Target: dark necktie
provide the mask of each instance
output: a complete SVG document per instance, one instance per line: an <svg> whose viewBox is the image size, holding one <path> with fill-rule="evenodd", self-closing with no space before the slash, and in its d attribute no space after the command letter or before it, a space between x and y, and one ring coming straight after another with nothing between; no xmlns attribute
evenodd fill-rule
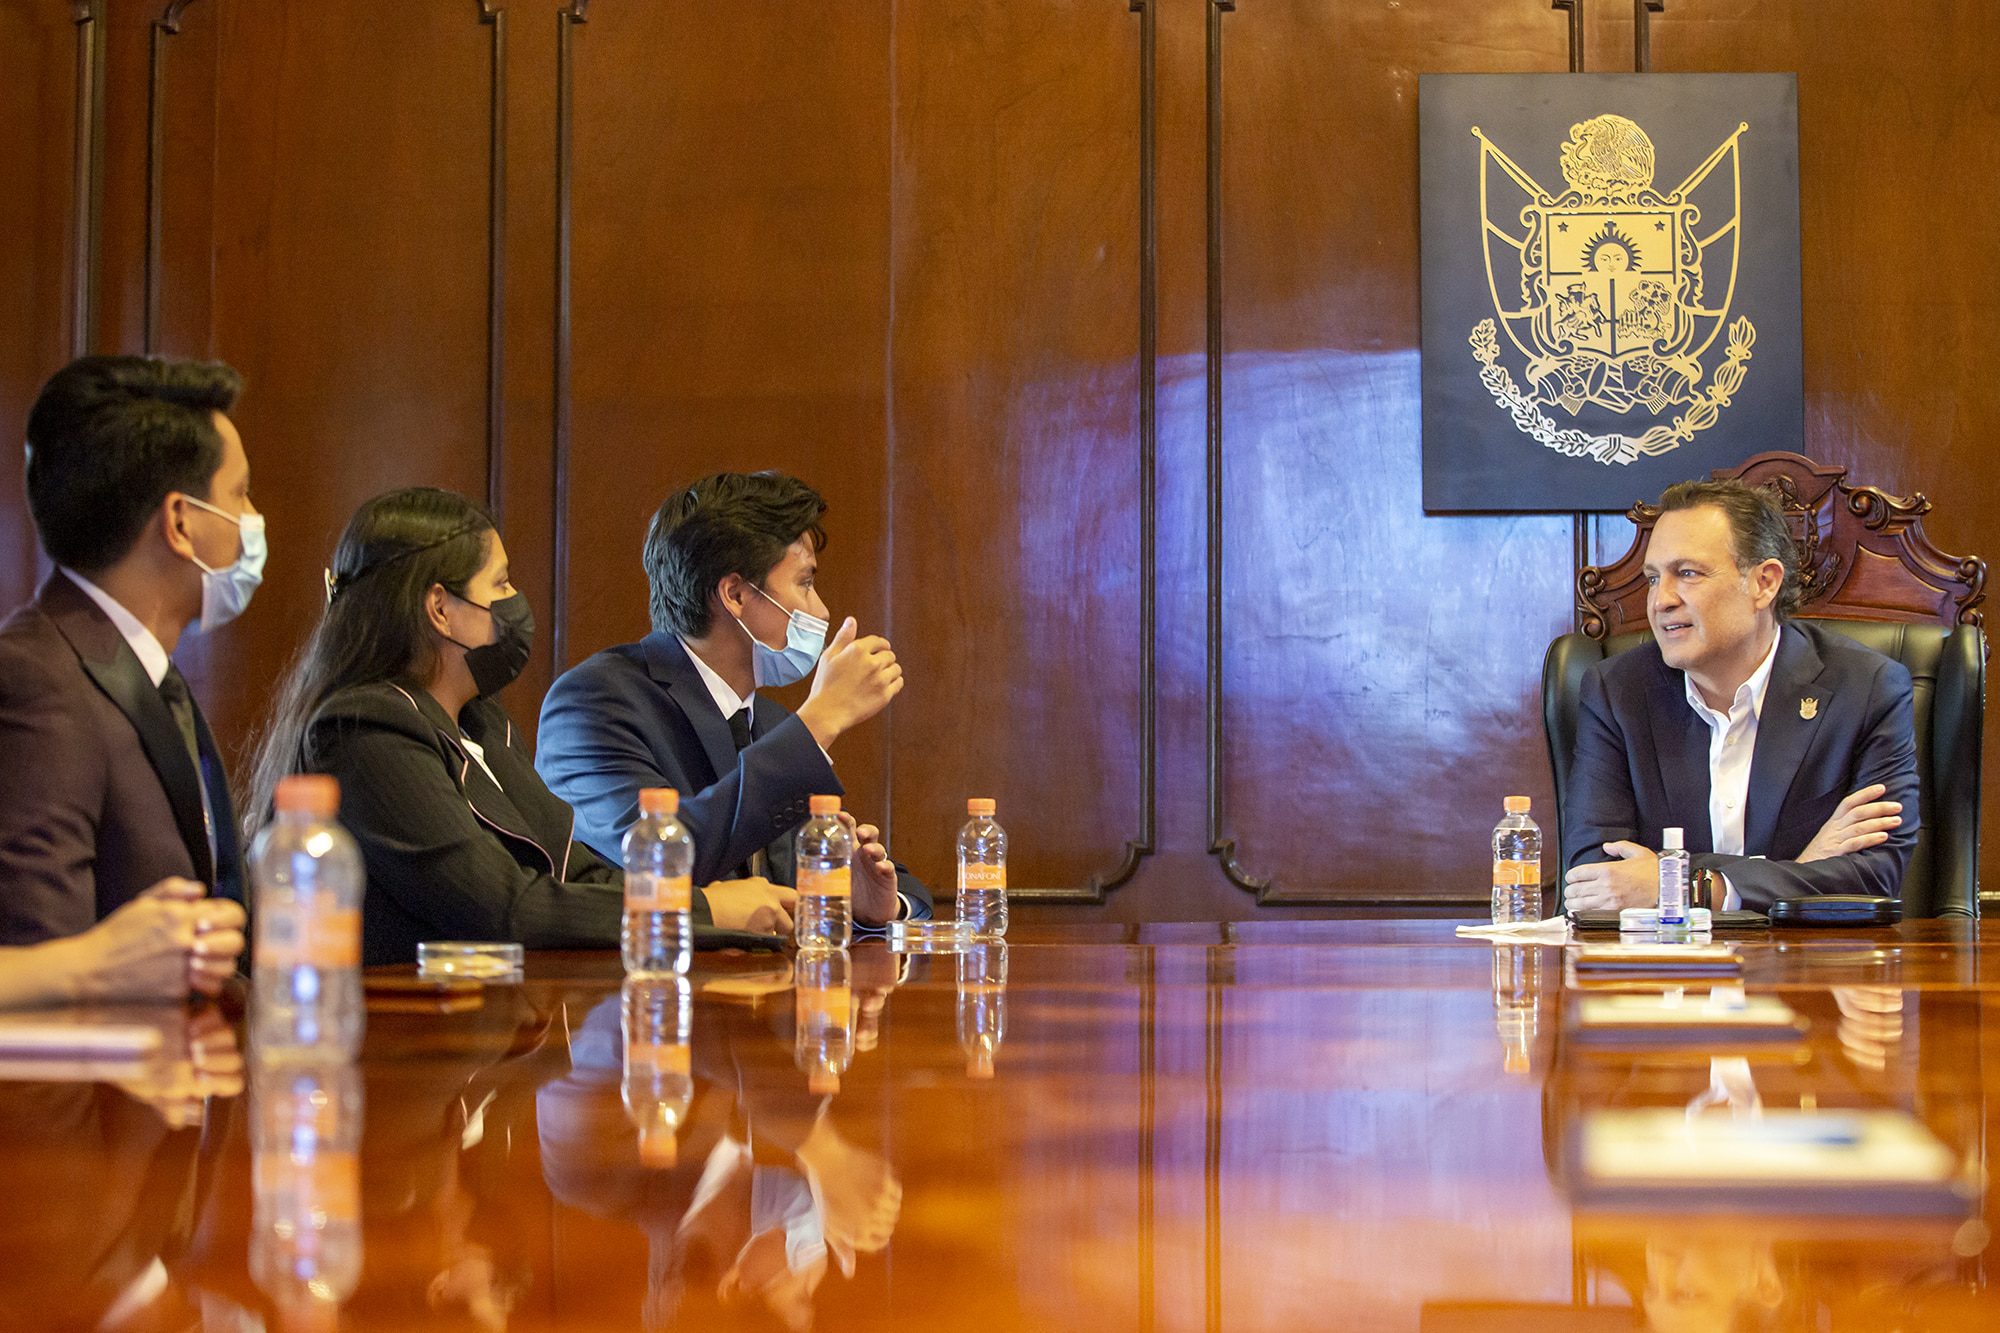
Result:
<svg viewBox="0 0 2000 1333"><path fill-rule="evenodd" d="M751 744L753 739L751 730L750 707L746 705L729 717L728 721L735 749L739 754ZM749 875L757 877L769 877L769 857L766 851L760 850L754 853L743 869Z"/></svg>
<svg viewBox="0 0 2000 1333"><path fill-rule="evenodd" d="M170 665L158 688L175 720L190 758L199 774L200 768L199 747L192 699L185 679L175 666Z"/></svg>
<svg viewBox="0 0 2000 1333"><path fill-rule="evenodd" d="M197 777L211 866L216 866L217 852L215 827L200 750L193 701L185 679L175 666L170 664L158 687L179 729Z"/></svg>

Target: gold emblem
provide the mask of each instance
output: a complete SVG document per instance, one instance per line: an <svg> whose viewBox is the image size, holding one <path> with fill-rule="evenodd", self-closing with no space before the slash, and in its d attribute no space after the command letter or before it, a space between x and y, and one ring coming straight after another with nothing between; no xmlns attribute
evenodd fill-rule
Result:
<svg viewBox="0 0 2000 1333"><path fill-rule="evenodd" d="M1637 122L1609 113L1572 126L1559 158L1568 188L1558 196L1547 191L1479 130L1482 244L1491 297L1498 320L1481 319L1469 337L1485 386L1525 434L1567 456L1621 464L1671 451L1714 424L1740 387L1756 333L1747 317L1729 324L1726 358L1704 389L1702 358L1723 331L1734 294L1741 251L1741 169L1738 142L1749 127L1743 124L1666 196L1654 191L1655 147ZM1558 423L1545 409L1560 409L1573 419L1584 406L1654 419L1644 432L1595 435ZM1726 160L1731 190L1728 219L1704 232L1697 196ZM1497 221L1488 189L1495 167L1528 197L1509 231L1504 204ZM1501 333L1525 357L1526 393L1501 361ZM1711 284L1703 268L1711 253L1728 259L1727 278ZM1501 275L1511 283L1518 265L1520 304L1514 309L1501 296Z"/></svg>
<svg viewBox="0 0 2000 1333"><path fill-rule="evenodd" d="M1808 696L1801 699L1799 707L1799 714L1802 720L1813 720L1817 715L1820 701L1815 697Z"/></svg>

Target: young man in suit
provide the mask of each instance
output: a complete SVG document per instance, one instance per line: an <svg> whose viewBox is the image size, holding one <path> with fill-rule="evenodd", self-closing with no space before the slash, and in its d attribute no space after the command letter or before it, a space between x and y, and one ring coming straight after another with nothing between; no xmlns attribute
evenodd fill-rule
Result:
<svg viewBox="0 0 2000 1333"><path fill-rule="evenodd" d="M249 470L242 441L228 415L241 385L236 372L223 365L118 356L82 358L52 376L40 393L27 423L26 495L41 545L56 567L35 598L0 626L0 769L9 787L0 805L0 944L18 945L77 934L163 880L193 880L224 900L244 897L235 823L226 774L212 737L170 656L191 624L210 631L239 614L262 577L264 522L249 499ZM217 902L209 910L241 924L240 910Z"/></svg>
<svg viewBox="0 0 2000 1333"><path fill-rule="evenodd" d="M1903 666L1831 630L1789 620L1799 598L1795 551L1779 504L1771 494L1735 481L1701 481L1669 487L1647 548L1648 614L1654 641L1594 665L1582 681L1578 737L1565 814L1565 905L1580 909L1612 909L1657 903L1657 850L1664 827L1681 827L1696 875L1712 874L1712 901L1719 908L1767 909L1775 899L1821 893L1895 896L1919 826L1911 676Z"/></svg>
<svg viewBox="0 0 2000 1333"><path fill-rule="evenodd" d="M544 699L537 739L537 767L552 790L576 810L578 837L615 862L643 787L672 786L682 793L681 817L694 836L696 885L749 872L792 884L790 836L806 816L809 796L843 792L831 756L842 734L878 714L903 686L902 669L885 639L860 635L850 616L827 643L828 612L815 587L825 505L819 494L795 478L767 473L714 475L668 497L651 522L644 549L654 632L638 642L601 651L558 678ZM868 926L932 912L928 891L890 859L873 825L858 825L853 907L857 924ZM796 716L757 690L794 683L812 673L812 690Z"/></svg>

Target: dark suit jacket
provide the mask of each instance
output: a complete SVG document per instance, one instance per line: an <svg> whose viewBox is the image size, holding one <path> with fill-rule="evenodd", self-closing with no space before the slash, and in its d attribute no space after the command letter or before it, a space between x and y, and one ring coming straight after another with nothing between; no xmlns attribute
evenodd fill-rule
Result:
<svg viewBox="0 0 2000 1333"><path fill-rule="evenodd" d="M465 707L456 726L429 692L387 682L338 691L314 712L305 741L304 768L336 777L341 785L341 822L358 841L367 866L363 914L364 963L412 963L418 942L441 939L512 940L531 948L617 948L623 916L623 873L574 840L572 810L545 787L502 708L490 699L476 699ZM459 729L483 749L498 787L463 746ZM699 893L693 905L698 935L711 918Z"/></svg>
<svg viewBox="0 0 2000 1333"><path fill-rule="evenodd" d="M830 764L806 726L775 700L761 695L753 711L752 744L737 753L728 724L677 636L656 632L637 643L601 650L557 679L545 697L537 737L537 765L550 787L576 809L578 837L608 858L618 859L622 835L636 819L638 793L643 787L670 786L682 793L680 818L694 836L696 885L731 876L757 851L770 849L773 880L791 885L789 836L806 817L809 796L845 792ZM920 881L899 867L899 886L918 918L931 916L932 898Z"/></svg>
<svg viewBox="0 0 2000 1333"><path fill-rule="evenodd" d="M1566 866L1607 860L1601 844L1625 839L1658 849L1663 827L1682 826L1693 865L1725 873L1749 909L1764 909L1777 898L1823 893L1895 896L1920 824L1911 678L1905 667L1841 635L1806 622L1785 624L1758 723L1744 822L1746 856L1714 854L1708 809L1710 728L1687 703L1685 675L1665 665L1657 644L1647 643L1592 666L1581 682L1578 736L1564 816ZM1887 787L1884 799L1902 802L1902 823L1886 842L1867 851L1808 864L1794 861L1844 796L1878 781Z"/></svg>
<svg viewBox="0 0 2000 1333"><path fill-rule="evenodd" d="M207 884L215 893L242 899L241 869L226 773L197 707L197 730L215 823L216 851L212 864L202 804L202 783L167 703L113 623L72 579L57 571L44 583L36 601L16 611L0 629L0 852L0 944L19 945L78 933L166 876L181 876Z"/></svg>

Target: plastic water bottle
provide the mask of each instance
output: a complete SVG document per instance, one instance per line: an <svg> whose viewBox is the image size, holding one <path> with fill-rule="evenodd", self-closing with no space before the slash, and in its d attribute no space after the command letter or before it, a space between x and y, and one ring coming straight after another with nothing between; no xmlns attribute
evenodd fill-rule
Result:
<svg viewBox="0 0 2000 1333"><path fill-rule="evenodd" d="M1663 828L1663 849L1658 859L1659 887L1658 905L1659 929L1663 932L1674 930L1685 931L1688 925L1688 896L1691 864L1688 852L1683 847L1684 835L1682 827Z"/></svg>
<svg viewBox="0 0 2000 1333"><path fill-rule="evenodd" d="M852 939L851 861L855 850L855 839L839 819L840 802L837 796L820 795L809 798L810 818L799 828L794 840L796 883L795 939L800 951L847 949Z"/></svg>
<svg viewBox="0 0 2000 1333"><path fill-rule="evenodd" d="M249 868L254 888L253 1000L250 1009L250 1042L253 1053L264 1059L337 1060L353 1058L363 1036L364 1012L360 970L363 864L355 843L335 820L340 790L333 777L303 774L282 779L275 794L275 817L252 845Z"/></svg>
<svg viewBox="0 0 2000 1333"><path fill-rule="evenodd" d="M1491 914L1494 924L1538 920L1541 903L1541 830L1529 816L1530 797L1514 795L1504 798L1505 816L1495 828L1492 839L1493 867Z"/></svg>
<svg viewBox="0 0 2000 1333"><path fill-rule="evenodd" d="M801 952L795 959L795 1064L807 1074L809 1091L815 1095L832 1095L839 1091L841 1077L852 1063L855 1048L854 1033L855 1008L853 999L850 955L844 950Z"/></svg>
<svg viewBox="0 0 2000 1333"><path fill-rule="evenodd" d="M691 835L678 819L679 793L672 788L645 788L639 794L640 818L627 830L621 845L625 875L622 953L625 970L632 975L685 975L690 965L692 941L691 902L694 849Z"/></svg>
<svg viewBox="0 0 2000 1333"><path fill-rule="evenodd" d="M637 1130L640 1159L647 1167L666 1168L676 1165L677 1137L690 1107L694 1091L691 1070L692 991L688 979L677 975L629 975L622 987L623 1076L622 1099L627 1117Z"/></svg>
<svg viewBox="0 0 2000 1333"><path fill-rule="evenodd" d="M363 1096L359 1072L352 1064L258 1060L249 1069L253 1206L249 1260L251 1277L285 1316L286 1327L332 1326L338 1306L356 1291L363 1261L358 1150L362 1132Z"/></svg>
<svg viewBox="0 0 2000 1333"><path fill-rule="evenodd" d="M974 798L967 801L968 820L958 836L958 860L957 919L968 924L976 938L997 939L1005 935L1008 923L1006 888L1007 834L994 818L997 803L989 798Z"/></svg>
<svg viewBox="0 0 2000 1333"><path fill-rule="evenodd" d="M1004 940L976 940L958 957L957 1008L957 1033L960 1046L965 1055L967 1076L977 1079L991 1079L995 1073L995 1058L1004 1038L1006 1021L1007 946Z"/></svg>

